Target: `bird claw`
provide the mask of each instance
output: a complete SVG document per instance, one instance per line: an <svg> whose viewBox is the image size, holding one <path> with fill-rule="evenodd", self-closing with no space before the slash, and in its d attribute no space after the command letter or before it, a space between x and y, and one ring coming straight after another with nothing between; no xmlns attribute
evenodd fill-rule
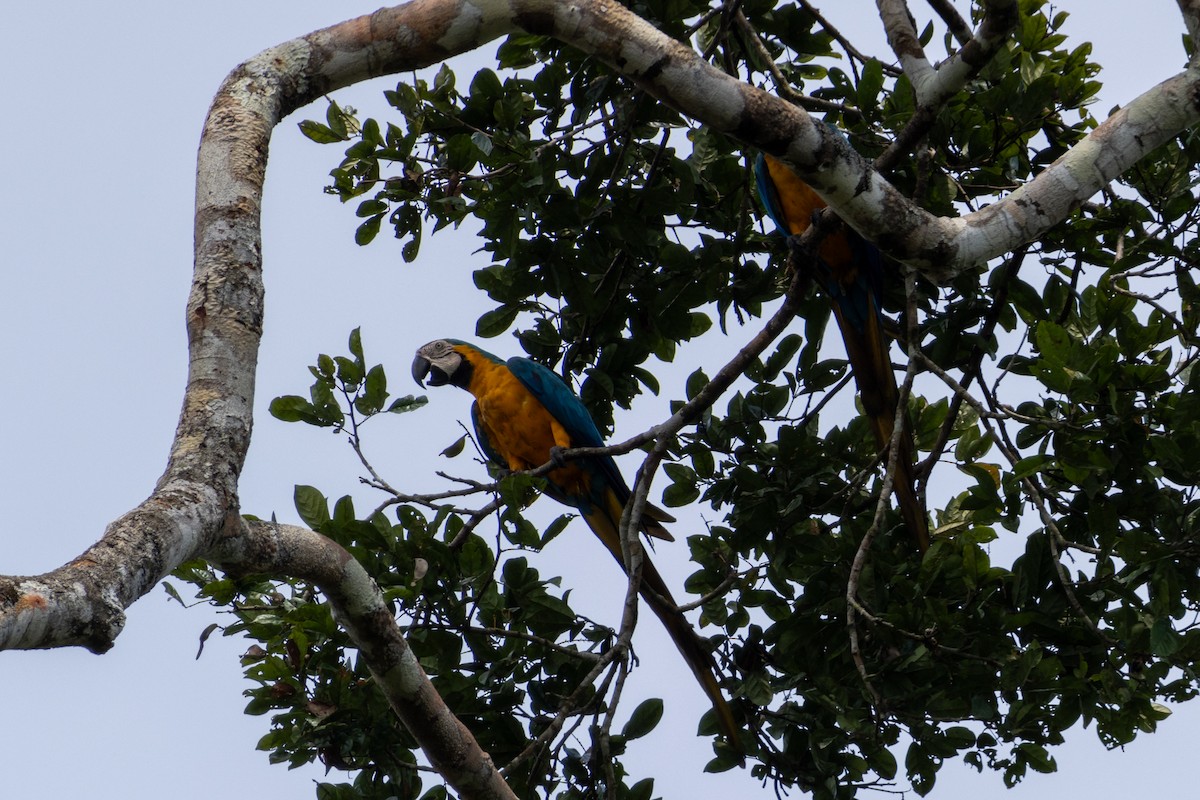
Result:
<svg viewBox="0 0 1200 800"><path fill-rule="evenodd" d="M556 445L551 447L549 451L550 461L558 468L565 466L566 460L563 455L564 448Z"/></svg>

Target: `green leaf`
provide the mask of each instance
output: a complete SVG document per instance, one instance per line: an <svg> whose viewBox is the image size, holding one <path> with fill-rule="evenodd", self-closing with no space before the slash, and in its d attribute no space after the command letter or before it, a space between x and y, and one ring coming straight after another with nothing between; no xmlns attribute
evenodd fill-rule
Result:
<svg viewBox="0 0 1200 800"><path fill-rule="evenodd" d="M1054 460L1048 456L1042 455L1034 455L1020 460L1013 468L1013 478L1019 480L1039 473L1045 470L1053 464Z"/></svg>
<svg viewBox="0 0 1200 800"><path fill-rule="evenodd" d="M337 133L328 126L308 120L299 123L298 127L302 134L313 141L322 144L328 144L342 141L346 141L349 137Z"/></svg>
<svg viewBox="0 0 1200 800"><path fill-rule="evenodd" d="M712 478L715 473L715 461L711 450L706 447L698 447L690 452L692 463L692 468L699 477L708 478Z"/></svg>
<svg viewBox="0 0 1200 800"><path fill-rule="evenodd" d="M221 627L217 622L211 622L211 624L205 627L203 631L200 631L200 644L196 651L196 660L199 661L204 651L204 643L207 642L214 631Z"/></svg>
<svg viewBox="0 0 1200 800"><path fill-rule="evenodd" d="M1038 324L1035 332L1038 349L1044 358L1055 364L1064 364L1067 360L1071 343L1070 337L1062 327L1052 322L1045 321Z"/></svg>
<svg viewBox="0 0 1200 800"><path fill-rule="evenodd" d="M439 455L448 458L453 458L459 455L463 452L468 436L465 434L450 445L441 451Z"/></svg>
<svg viewBox="0 0 1200 800"><path fill-rule="evenodd" d="M473 135L461 134L450 138L446 143L445 148L446 164L448 168L460 173L467 173L476 166L480 152L473 139Z"/></svg>
<svg viewBox="0 0 1200 800"><path fill-rule="evenodd" d="M481 154L485 157L491 154L493 147L492 138L482 131L477 131L471 135L471 142Z"/></svg>
<svg viewBox="0 0 1200 800"><path fill-rule="evenodd" d="M654 792L654 778L646 778L637 782L628 789L627 800L651 800Z"/></svg>
<svg viewBox="0 0 1200 800"><path fill-rule="evenodd" d="M379 232L383 218L383 213L373 215L367 219L356 228L355 237L356 244L364 246L372 242Z"/></svg>
<svg viewBox="0 0 1200 800"><path fill-rule="evenodd" d="M316 368L318 376L322 376L331 379L336 375L334 360L328 355L322 354L318 356Z"/></svg>
<svg viewBox="0 0 1200 800"><path fill-rule="evenodd" d="M629 740L633 740L649 734L660 723L663 713L663 701L659 698L651 698L641 702L631 715L629 720L622 729L622 735Z"/></svg>
<svg viewBox="0 0 1200 800"><path fill-rule="evenodd" d="M859 108L865 110L878 108L877 98L882 89L884 80L882 62L877 59L871 58L863 67L862 76L857 89L857 104Z"/></svg>
<svg viewBox="0 0 1200 800"><path fill-rule="evenodd" d="M565 514L555 518L543 533L539 547L543 548L565 530L567 526L574 517L572 514Z"/></svg>
<svg viewBox="0 0 1200 800"><path fill-rule="evenodd" d="M386 388L386 377L382 365L374 365L367 373L364 383L364 389L363 394L356 403L356 409L365 415L377 413L382 409L388 395Z"/></svg>
<svg viewBox="0 0 1200 800"><path fill-rule="evenodd" d="M1150 644L1152 653L1160 658L1169 658L1179 651L1181 641L1169 618L1159 617L1152 625L1150 631Z"/></svg>
<svg viewBox="0 0 1200 800"><path fill-rule="evenodd" d="M434 784L422 795L420 800L447 800L448 794L446 787L441 784Z"/></svg>
<svg viewBox="0 0 1200 800"><path fill-rule="evenodd" d="M362 130L362 140L373 148L383 147L385 143L379 124L375 119L368 119L363 123Z"/></svg>
<svg viewBox="0 0 1200 800"><path fill-rule="evenodd" d="M453 89L455 85L455 75L452 69L448 65L443 64L436 75L434 82L434 92L441 94L447 93Z"/></svg>
<svg viewBox="0 0 1200 800"><path fill-rule="evenodd" d="M375 199L368 199L360 203L356 211L356 216L360 217L366 217L376 215L381 215L387 212L388 208L387 203L381 200Z"/></svg>
<svg viewBox="0 0 1200 800"><path fill-rule="evenodd" d="M175 587L168 581L163 581L163 587L168 596L178 602L182 606L186 607L187 605Z"/></svg>
<svg viewBox="0 0 1200 800"><path fill-rule="evenodd" d="M328 424L319 417L313 404L305 398L291 395L274 398L270 403L268 409L272 416L284 422L297 422L302 421L317 425L324 425Z"/></svg>
<svg viewBox="0 0 1200 800"><path fill-rule="evenodd" d="M688 505L696 501L700 495L699 489L694 485L677 483L669 486L664 490L662 497L662 501L665 506L671 508L675 508Z"/></svg>
<svg viewBox="0 0 1200 800"><path fill-rule="evenodd" d="M891 751L884 747L880 747L872 750L869 757L871 768L877 772L880 776L886 780L892 780L895 778L898 768L896 757Z"/></svg>
<svg viewBox="0 0 1200 800"><path fill-rule="evenodd" d="M1039 745L1028 742L1023 742L1017 746L1017 750L1030 767L1040 773L1049 774L1055 772L1057 768L1055 760L1049 754L1045 748Z"/></svg>
<svg viewBox="0 0 1200 800"><path fill-rule="evenodd" d="M364 379L363 365L360 359L352 360L342 356L333 358L337 366L337 379L351 391L356 391Z"/></svg>
<svg viewBox="0 0 1200 800"><path fill-rule="evenodd" d="M503 88L497 75L493 70L485 68L477 71L470 85L470 95L477 96L483 105L489 106L501 97Z"/></svg>
<svg viewBox="0 0 1200 800"><path fill-rule="evenodd" d="M978 428L972 427L965 430L955 447L955 458L961 462L969 462L978 460L987 454L991 449L994 443L991 434L985 434Z"/></svg>
<svg viewBox="0 0 1200 800"><path fill-rule="evenodd" d="M424 395L418 396L406 395L396 399L390 404L386 410L387 413L404 413L413 411L428 404L428 397Z"/></svg>
<svg viewBox="0 0 1200 800"><path fill-rule="evenodd" d="M402 258L407 263L411 263L415 261L419 253L421 240L418 236L405 243L401 249Z"/></svg>
<svg viewBox="0 0 1200 800"><path fill-rule="evenodd" d="M700 312L693 312L690 316L690 323L689 327L688 338L695 338L707 332L712 327L712 320L708 315Z"/></svg>
<svg viewBox="0 0 1200 800"><path fill-rule="evenodd" d="M330 129L336 134L345 139L349 139L349 116L336 102L330 101L326 111L326 118Z"/></svg>
<svg viewBox="0 0 1200 800"><path fill-rule="evenodd" d="M294 502L297 512L305 524L313 530L318 530L330 521L327 499L314 487L305 485L296 485L294 489Z"/></svg>
<svg viewBox="0 0 1200 800"><path fill-rule="evenodd" d="M361 327L355 327L348 336L348 349L353 356L360 367L365 366L365 357L362 342L361 331Z"/></svg>
<svg viewBox="0 0 1200 800"><path fill-rule="evenodd" d="M344 528L354 522L356 518L352 498L348 495L340 498L336 501L331 521L335 527Z"/></svg>
<svg viewBox="0 0 1200 800"><path fill-rule="evenodd" d="M484 314L478 320L476 326L476 335L485 338L493 338L507 331L516 319L519 309L515 306L505 305Z"/></svg>

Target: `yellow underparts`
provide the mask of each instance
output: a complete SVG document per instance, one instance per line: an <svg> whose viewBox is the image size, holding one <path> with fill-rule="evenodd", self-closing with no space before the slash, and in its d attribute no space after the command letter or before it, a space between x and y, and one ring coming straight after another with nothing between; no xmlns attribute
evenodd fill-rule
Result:
<svg viewBox="0 0 1200 800"><path fill-rule="evenodd" d="M479 424L493 449L505 459L508 469L518 471L536 468L548 462L552 447L569 448L574 445L568 433L537 398L515 377L505 364L493 362L470 348L460 346L455 349L470 362L473 368L468 391L476 398ZM548 479L568 495L585 495L589 485L586 474L573 461L549 474Z"/></svg>
<svg viewBox="0 0 1200 800"><path fill-rule="evenodd" d="M789 231L792 235L800 235L810 227L814 213L826 207L825 201L804 181L788 167L768 154L765 159L769 175L775 187ZM821 259L837 276L844 286L854 282L856 270L852 251L844 232L836 232L824 238L818 250Z"/></svg>

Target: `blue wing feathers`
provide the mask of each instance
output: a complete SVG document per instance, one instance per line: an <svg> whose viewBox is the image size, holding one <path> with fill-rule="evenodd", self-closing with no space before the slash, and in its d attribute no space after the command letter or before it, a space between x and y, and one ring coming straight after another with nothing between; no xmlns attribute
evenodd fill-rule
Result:
<svg viewBox="0 0 1200 800"><path fill-rule="evenodd" d="M755 165L756 186L759 196L763 203L768 215L780 231L786 233L790 230L787 224L777 189L769 174L764 154L760 152L757 157Z"/></svg>
<svg viewBox="0 0 1200 800"><path fill-rule="evenodd" d="M603 447L605 442L583 403L557 374L540 363L521 357L512 357L506 363L511 372L546 408L568 433L573 447ZM585 459L582 464L592 473L589 502L602 507L605 490L613 490L622 506L628 502L631 492L611 455Z"/></svg>
<svg viewBox="0 0 1200 800"><path fill-rule="evenodd" d="M553 371L539 363L527 358L513 356L506 363L510 371L545 407L570 435L573 445L591 447L603 447L603 439L586 408L565 382Z"/></svg>

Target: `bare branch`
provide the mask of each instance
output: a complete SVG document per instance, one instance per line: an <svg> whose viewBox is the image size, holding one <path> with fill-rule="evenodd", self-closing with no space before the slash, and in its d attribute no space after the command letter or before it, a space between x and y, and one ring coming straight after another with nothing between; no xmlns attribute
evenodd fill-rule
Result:
<svg viewBox="0 0 1200 800"><path fill-rule="evenodd" d="M971 38L972 34L969 24L959 13L950 0L927 0L928 5L940 16L953 36L960 45L965 45Z"/></svg>
<svg viewBox="0 0 1200 800"><path fill-rule="evenodd" d="M602 673L607 669L619 658L624 659L628 653L627 643L618 642L605 651L592 669L581 681L573 693L562 702L558 713L537 738L532 741L510 762L501 771L506 774L541 750L557 737L567 719L578 713L579 708L583 701L592 692L592 686ZM596 692L599 697L604 692Z"/></svg>
<svg viewBox="0 0 1200 800"><path fill-rule="evenodd" d="M831 24L809 0L800 0L800 4L807 12L811 14L821 27L836 41L840 44L850 58L862 63L866 63L871 59L856 49L844 34ZM895 76L901 74L892 65L882 65L885 71Z"/></svg>
<svg viewBox="0 0 1200 800"><path fill-rule="evenodd" d="M774 61L762 41L761 37L739 9L734 20L744 36L748 46L766 66L772 77L777 94L789 101L805 109L817 111L834 111L850 117L861 117L861 112L853 107L804 94L795 90Z"/></svg>

